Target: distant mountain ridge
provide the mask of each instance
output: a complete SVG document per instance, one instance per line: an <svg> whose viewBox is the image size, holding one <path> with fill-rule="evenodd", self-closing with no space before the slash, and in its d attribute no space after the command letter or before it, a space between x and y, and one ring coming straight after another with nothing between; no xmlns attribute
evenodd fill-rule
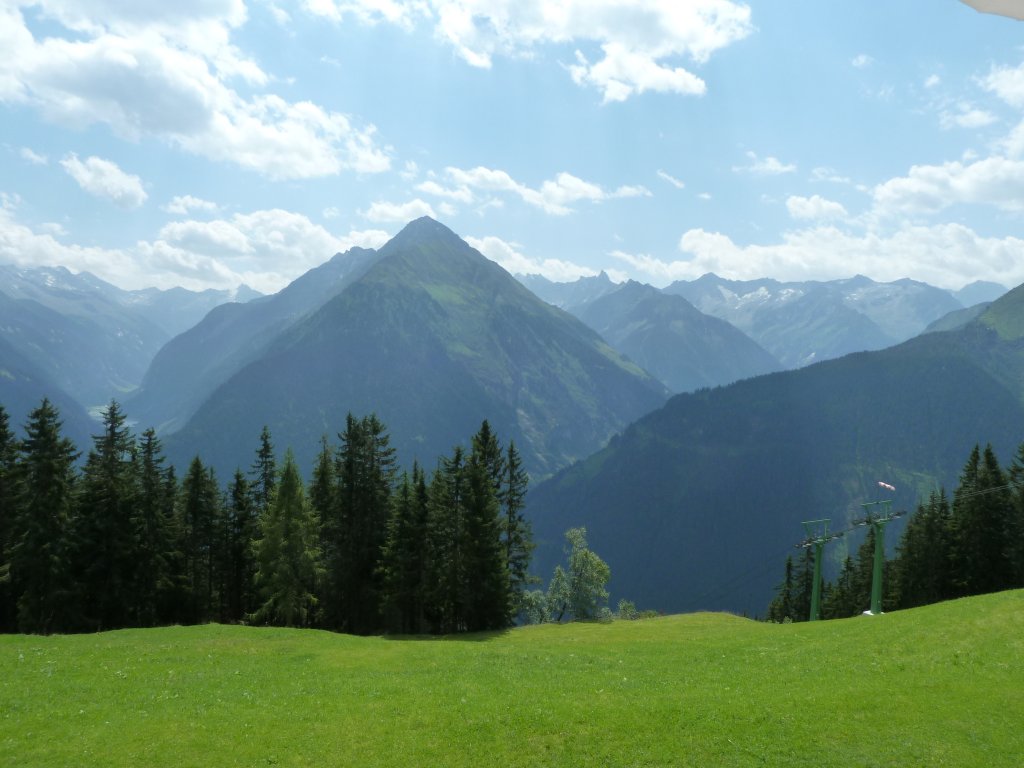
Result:
<svg viewBox="0 0 1024 768"><path fill-rule="evenodd" d="M570 311L605 338L614 348L655 376L675 393L728 384L740 379L781 370L781 365L773 356L728 322L701 312L681 296L666 294L651 286L631 280L583 304L570 306Z"/></svg>
<svg viewBox="0 0 1024 768"><path fill-rule="evenodd" d="M860 503L877 499L879 479L895 484L897 508L910 508L940 484L952 489L971 446L991 442L1004 462L1009 460L1021 441L1024 418L1024 288L1020 286L993 303L983 314L956 330L922 335L885 350L859 353L802 368L741 381L728 387L675 396L663 408L636 421L601 451L531 490L528 506L539 541L538 559L542 571L558 558L561 532L571 526L586 525L590 543L611 565L614 593L659 610L723 609L754 614L763 611L781 574L783 560L803 534L800 521L831 517L834 528L843 528L861 513ZM842 555L840 545L830 548L830 558ZM889 535L891 546L899 529L895 525Z"/></svg>
<svg viewBox="0 0 1024 768"><path fill-rule="evenodd" d="M425 217L412 222L380 249L367 269L317 309L281 331L246 365L218 386L180 432L168 438L168 451L183 457L196 446L221 470L248 465L262 424L268 424L278 446L290 445L303 465L309 467L322 435L332 436L343 427L346 413L377 413L389 429L404 464L416 459L429 465L469 438L486 418L505 442L515 440L533 477L545 475L598 449L606 439L637 417L661 405L669 394L658 381L622 358L582 322L544 302L438 222Z"/></svg>
<svg viewBox="0 0 1024 768"><path fill-rule="evenodd" d="M831 281L783 282L770 279L742 281L728 280L709 273L693 281L678 281L666 287L665 292L683 295L702 311L729 321L767 349L788 369L859 351L881 349L917 335L936 319L963 306L949 292L909 279L881 284L863 276Z"/></svg>
<svg viewBox="0 0 1024 768"><path fill-rule="evenodd" d="M154 358L138 390L127 402L128 411L144 423L152 425L166 433L182 427L215 389L263 353L278 334L320 306L365 271L378 256L370 249L352 248L304 274L276 294L258 298L243 304L225 304L209 313L196 325L168 342Z"/></svg>

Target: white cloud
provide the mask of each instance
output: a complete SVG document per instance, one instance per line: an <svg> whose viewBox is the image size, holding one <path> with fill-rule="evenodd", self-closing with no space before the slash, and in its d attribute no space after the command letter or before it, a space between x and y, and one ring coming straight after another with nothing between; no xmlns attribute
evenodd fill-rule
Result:
<svg viewBox="0 0 1024 768"><path fill-rule="evenodd" d="M61 160L61 164L69 175L87 192L97 197L106 198L122 208L131 209L140 207L148 197L138 176L127 174L111 161L91 156L83 162L73 153Z"/></svg>
<svg viewBox="0 0 1024 768"><path fill-rule="evenodd" d="M191 195L174 196L169 203L161 207L166 212L177 215L187 215L193 211L199 211L214 212L219 208L215 203L198 198Z"/></svg>
<svg viewBox="0 0 1024 768"><path fill-rule="evenodd" d="M986 110L978 109L967 103L960 103L955 111L944 110L940 115L940 124L942 128L947 129L955 127L974 129L988 126L996 121L996 116Z"/></svg>
<svg viewBox="0 0 1024 768"><path fill-rule="evenodd" d="M268 3L267 8L276 23L281 26L285 26L289 24L291 20L290 14L284 9L274 3Z"/></svg>
<svg viewBox="0 0 1024 768"><path fill-rule="evenodd" d="M600 202L613 199L650 196L650 191L641 186L625 185L612 190L606 190L597 184L586 181L566 172L558 173L554 179L544 181L539 188L532 188L515 180L505 171L480 167L467 170L450 167L445 169L445 176L455 184L455 189L473 189L491 192L507 192L518 196L525 202L554 215L566 215L572 212L571 205L581 201Z"/></svg>
<svg viewBox="0 0 1024 768"><path fill-rule="evenodd" d="M931 74L924 82L924 87L928 89L934 88L941 84L941 78L936 74Z"/></svg>
<svg viewBox="0 0 1024 768"><path fill-rule="evenodd" d="M557 282L572 281L584 276L593 276L597 274L595 270L566 261L555 259L539 259L526 256L521 251L522 246L517 243L509 242L494 236L489 236L482 238L467 237L466 242L489 259L497 263L512 274L538 274Z"/></svg>
<svg viewBox="0 0 1024 768"><path fill-rule="evenodd" d="M753 151L749 151L745 154L751 162L745 166L733 166L732 170L735 172L745 172L757 175L779 175L796 171L797 166L793 164L784 164L777 158L773 156L761 158Z"/></svg>
<svg viewBox="0 0 1024 768"><path fill-rule="evenodd" d="M118 284L146 279L145 271L139 267L129 253L123 250L67 245L57 240L52 231L35 231L17 220L14 207L4 195L3 204L0 208L0 261L26 267L61 265L78 272L87 270L102 278ZM145 287L136 282L131 287Z"/></svg>
<svg viewBox="0 0 1024 768"><path fill-rule="evenodd" d="M435 36L451 45L460 57L474 67L490 67L495 56L525 56L546 45L599 46L603 56L594 63L578 50L575 64L566 67L575 83L600 89L606 104L648 91L683 94L702 94L707 88L700 78L677 63L682 57L703 65L713 53L748 36L753 30L749 5L731 0L651 0L641 3L634 0L562 0L556 4L547 0L304 0L307 11L339 22L350 15L366 23L389 22L408 29L422 19L434 24Z"/></svg>
<svg viewBox="0 0 1024 768"><path fill-rule="evenodd" d="M618 43L607 43L601 46L605 57L593 65L580 50L575 53L577 63L567 68L576 85L591 85L603 91L603 103L621 102L636 94L648 91L674 93L682 95L704 95L707 86L703 80L683 67L669 67L661 65L647 53L633 51Z"/></svg>
<svg viewBox="0 0 1024 768"><path fill-rule="evenodd" d="M881 281L898 280L909 275L937 286L956 289L978 278L1014 285L1024 282L1024 240L1015 237L987 238L960 224L944 224L930 227L908 226L888 235L873 233L854 235L829 226L812 228L786 233L778 244L740 246L724 234L697 229L687 231L680 239L679 247L686 257L667 262L648 255L613 254L659 286L679 279L694 279L709 271L733 279L754 279L769 275L781 280L820 280L850 277L855 271Z"/></svg>
<svg viewBox="0 0 1024 768"><path fill-rule="evenodd" d="M664 171L659 169L657 172L658 177L662 179L678 189L685 189L685 183Z"/></svg>
<svg viewBox="0 0 1024 768"><path fill-rule="evenodd" d="M41 12L65 26L72 37L51 36L38 41L30 32L18 7L29 0L16 0L0 9L0 48L6 51L0 62L0 100L29 105L54 122L79 127L102 123L129 140L151 135L195 155L243 167L279 180L333 175L345 170L371 173L389 168L388 150L377 145L373 126L356 127L349 117L308 102L290 102L273 93L259 92L244 96L230 84L241 79L251 90L265 87L271 80L253 61L246 59L230 41L233 30L245 21L246 13L242 0L186 0L180 3L128 3L111 0L40 0Z"/></svg>
<svg viewBox="0 0 1024 768"><path fill-rule="evenodd" d="M826 199L816 195L810 197L790 196L785 202L790 215L795 219L815 220L841 218L847 217L848 213L844 206L837 202Z"/></svg>
<svg viewBox="0 0 1024 768"><path fill-rule="evenodd" d="M875 60L870 56L862 53L854 57L851 61L851 65L856 68L861 69L869 67Z"/></svg>
<svg viewBox="0 0 1024 768"><path fill-rule="evenodd" d="M181 286L196 290L208 288L233 288L243 282L263 292L273 292L338 252L355 246L377 248L390 238L383 230L353 230L343 236L336 236L299 214L275 209L235 215L226 220L173 222L162 228L155 240L140 241L130 248L111 249L65 244L54 237L63 230L47 223L34 230L16 219L14 205L0 206L0 261L26 266L63 265L75 272L88 271L116 285L128 288Z"/></svg>
<svg viewBox="0 0 1024 768"><path fill-rule="evenodd" d="M271 209L236 215L224 220L171 222L161 229L155 241L139 241L134 250L147 271L163 276L166 283L194 287L234 287L243 282L265 293L275 292L297 277L334 255L355 246L377 248L389 239L388 233L380 230L353 230L344 236L336 236L301 214L279 209Z"/></svg>
<svg viewBox="0 0 1024 768"><path fill-rule="evenodd" d="M444 187L435 181L428 180L417 185L415 189L427 194L452 200L466 204L473 202L474 198L472 191L465 185L452 188Z"/></svg>
<svg viewBox="0 0 1024 768"><path fill-rule="evenodd" d="M45 222L39 225L39 229L43 232L57 236L66 236L68 233L65 227L60 222Z"/></svg>
<svg viewBox="0 0 1024 768"><path fill-rule="evenodd" d="M419 169L417 163L411 160L405 162L403 170L399 172L401 178L406 181L412 181L419 175Z"/></svg>
<svg viewBox="0 0 1024 768"><path fill-rule="evenodd" d="M437 214L430 204L421 199L417 198L405 203L394 203L382 201L373 202L362 215L368 220L379 223L405 223L423 216L429 216L437 219Z"/></svg>
<svg viewBox="0 0 1024 768"><path fill-rule="evenodd" d="M713 199L711 194L706 192L701 192L703 193L698 193L698 198L705 201Z"/></svg>
<svg viewBox="0 0 1024 768"><path fill-rule="evenodd" d="M873 194L876 211L884 215L935 213L957 203L981 204L990 205L1006 211L1024 211L1024 161L994 156L974 162L950 162L940 165L912 166L907 176L890 179L874 188Z"/></svg>
<svg viewBox="0 0 1024 768"><path fill-rule="evenodd" d="M19 153L21 157L30 163L37 165L47 165L49 161L45 155L38 154L30 148L26 147L21 147Z"/></svg>
<svg viewBox="0 0 1024 768"><path fill-rule="evenodd" d="M840 175L835 169L828 167L815 167L811 172L811 180L818 182L827 182L843 184L851 184L850 178Z"/></svg>
<svg viewBox="0 0 1024 768"><path fill-rule="evenodd" d="M990 72L981 82L984 89L992 93L1011 106L1024 109L1024 63L1016 67L993 67Z"/></svg>

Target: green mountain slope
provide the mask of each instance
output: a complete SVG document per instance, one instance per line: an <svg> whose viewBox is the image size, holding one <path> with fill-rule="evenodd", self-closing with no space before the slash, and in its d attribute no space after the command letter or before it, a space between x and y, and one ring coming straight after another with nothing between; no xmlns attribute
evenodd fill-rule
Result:
<svg viewBox="0 0 1024 768"><path fill-rule="evenodd" d="M376 256L373 250L353 248L303 275L277 294L242 303L223 304L211 311L195 326L169 341L159 352L146 372L139 390L126 404L134 419L168 433L181 427L218 386L262 354L280 333L320 306L366 269Z"/></svg>
<svg viewBox="0 0 1024 768"><path fill-rule="evenodd" d="M724 388L673 397L665 407L636 422L601 451L531 491L529 507L537 535L549 544L538 553L545 570L557 556L562 530L586 524L591 545L612 567L614 593L663 610L718 608L755 613L763 611L781 572L782 561L803 534L800 521L828 517L841 528L860 513L860 503L874 499L879 479L897 485L897 505L909 507L939 483L952 488L968 451L977 442L991 442L1006 461L1024 437L1024 339L1010 337L1024 309L1019 289L997 302L977 321L957 331L928 334L883 351L850 355L803 369L751 379Z"/></svg>
<svg viewBox="0 0 1024 768"><path fill-rule="evenodd" d="M198 451L218 467L248 466L262 424L268 424L278 446L292 445L302 466L310 467L322 434L332 437L342 428L346 413L377 413L389 429L404 464L416 458L430 466L457 443L465 442L487 418L504 441L515 440L532 475L545 475L599 448L609 436L637 417L661 405L667 395L662 385L621 357L580 321L545 303L443 226L430 219L419 219L409 225L380 250L375 266L317 311L281 335L260 358L224 383L170 442L167 450Z"/></svg>
<svg viewBox="0 0 1024 768"><path fill-rule="evenodd" d="M781 366L766 350L726 321L702 313L681 296L666 294L650 286L630 281L614 290L570 311L596 331L615 348L655 376L674 392L684 392L731 383L737 380L780 370Z"/></svg>

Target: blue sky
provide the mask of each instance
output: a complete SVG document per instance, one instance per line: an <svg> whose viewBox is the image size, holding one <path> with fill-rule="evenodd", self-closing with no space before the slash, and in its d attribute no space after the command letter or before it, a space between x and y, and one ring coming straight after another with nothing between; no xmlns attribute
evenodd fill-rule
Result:
<svg viewBox="0 0 1024 768"><path fill-rule="evenodd" d="M379 246L412 218L432 214L508 269L566 280L600 271L661 285L713 271L730 278L827 279L863 274L881 281L908 277L955 289L980 278L1014 286L1024 280L1024 23L976 12L956 0L844 3L796 0L747 4L725 0L279 0L0 0L0 262L84 269L123 287L232 287L242 282L269 293L350 245Z"/></svg>

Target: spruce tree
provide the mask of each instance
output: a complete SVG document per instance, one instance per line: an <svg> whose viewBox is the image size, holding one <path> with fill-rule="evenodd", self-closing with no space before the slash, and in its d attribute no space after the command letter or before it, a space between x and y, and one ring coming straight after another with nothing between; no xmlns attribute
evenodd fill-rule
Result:
<svg viewBox="0 0 1024 768"><path fill-rule="evenodd" d="M523 607L523 597L529 586L540 580L530 576L529 571L533 551L535 547L530 523L525 516L525 500L528 484L528 476L522 466L522 462L514 443L510 442L504 464L499 500L502 508L502 534L508 573L510 603L513 617L518 615Z"/></svg>
<svg viewBox="0 0 1024 768"><path fill-rule="evenodd" d="M164 558L167 566L167 580L159 592L158 607L158 624L182 624L193 621L193 604L191 588L190 553L191 538L186 519L186 511L183 502L184 495L178 483L175 469L173 465L167 468L164 478L164 526L167 542Z"/></svg>
<svg viewBox="0 0 1024 768"><path fill-rule="evenodd" d="M954 577L954 588L959 595L974 595L1005 589L1014 581L1014 566L1012 560L1010 539L1012 535L1014 515L1012 498L1006 478L990 445L982 453L976 445L961 476L961 482L954 495L952 514L952 558Z"/></svg>
<svg viewBox="0 0 1024 768"><path fill-rule="evenodd" d="M1011 587L1016 588L1024 587L1024 443L1021 443L1007 473L1007 478L1010 485L1011 503L1009 529L1009 540L1008 555L1010 562L1012 577Z"/></svg>
<svg viewBox="0 0 1024 768"><path fill-rule="evenodd" d="M16 440L9 424L9 417L4 407L0 404L0 633L14 632L16 625L16 609L14 595L10 577L10 560L15 509L15 472Z"/></svg>
<svg viewBox="0 0 1024 768"><path fill-rule="evenodd" d="M15 593L18 629L22 632L46 634L75 628L78 622L71 547L71 526L75 514L74 499L76 476L74 467L78 454L73 444L61 434L62 423L57 410L47 398L29 414L15 464L17 479L11 541L10 575Z"/></svg>
<svg viewBox="0 0 1024 768"><path fill-rule="evenodd" d="M226 511L225 586L225 621L240 622L256 610L255 574L256 566L254 544L259 535L259 521L249 482L240 469L237 469L228 490Z"/></svg>
<svg viewBox="0 0 1024 768"><path fill-rule="evenodd" d="M847 555L835 583L829 585L823 597L822 604L822 614L824 619L844 618L853 616L860 612L857 607L854 584L855 578L855 567L853 559Z"/></svg>
<svg viewBox="0 0 1024 768"><path fill-rule="evenodd" d="M793 597L795 586L794 568L792 556L787 554L784 569L784 577L782 582L776 586L776 593L767 610L767 619L772 622L779 623L795 620L792 613Z"/></svg>
<svg viewBox="0 0 1024 768"><path fill-rule="evenodd" d="M441 457L428 488L427 536L429 551L426 591L426 612L433 632L444 634L465 631L466 564L463 550L465 523L466 474L464 453L461 446L456 446L451 457Z"/></svg>
<svg viewBox="0 0 1024 768"><path fill-rule="evenodd" d="M119 628L129 625L137 608L136 580L138 553L134 515L139 497L135 439L127 425L126 416L115 400L103 411L102 432L95 436L84 470L75 537L81 604L89 627L100 630Z"/></svg>
<svg viewBox="0 0 1024 768"><path fill-rule="evenodd" d="M394 453L386 428L374 414L358 420L349 413L336 460L335 470L337 489L331 513L322 523L329 560L327 564L330 581L324 613L329 625L347 632L365 634L378 631L382 625L379 563L391 506L391 495L396 471Z"/></svg>
<svg viewBox="0 0 1024 768"><path fill-rule="evenodd" d="M425 631L424 606L427 563L427 503L418 490L424 481L419 466L414 464L412 479L404 472L393 497L392 510L388 523L386 539L383 547L380 567L381 571L385 622L389 630L405 634L417 634Z"/></svg>
<svg viewBox="0 0 1024 768"><path fill-rule="evenodd" d="M321 437L321 449L318 455L314 466L309 493L310 501L321 520L328 519L336 504L337 483L335 472L334 452L329 444L326 435Z"/></svg>
<svg viewBox="0 0 1024 768"><path fill-rule="evenodd" d="M181 484L180 497L181 520L184 542L184 560L188 598L187 623L201 623L216 619L219 612L219 599L216 574L218 550L219 518L222 512L220 494L212 468L207 469L197 455L191 462L187 473Z"/></svg>
<svg viewBox="0 0 1024 768"><path fill-rule="evenodd" d="M915 513L908 521L901 537L894 566L897 607L904 608L921 606L944 600L952 595L949 582L949 550L950 512L949 503L944 490L931 493L928 504L919 504Z"/></svg>
<svg viewBox="0 0 1024 768"><path fill-rule="evenodd" d="M131 517L136 547L132 591L132 622L141 626L153 626L162 622L161 607L174 591L172 564L175 543L172 537L173 506L174 498L168 487L169 470L163 467L164 459L160 441L150 427L141 436L138 453L138 496Z"/></svg>
<svg viewBox="0 0 1024 768"><path fill-rule="evenodd" d="M486 456L480 456L475 452L470 455L466 468L466 486L463 534L464 594L462 599L465 615L465 625L468 632L502 628L510 624L512 607L509 583L509 570L501 535L500 510L493 477Z"/></svg>
<svg viewBox="0 0 1024 768"><path fill-rule="evenodd" d="M290 448L286 453L280 479L266 514L261 521L261 536L256 546L258 568L256 578L260 603L252 619L257 622L283 626L303 627L312 624L316 605L317 582L321 574L316 516L306 496L304 487Z"/></svg>
<svg viewBox="0 0 1024 768"><path fill-rule="evenodd" d="M268 508L272 497L277 479L276 459L269 429L265 424L259 437L260 443L250 474L253 478L251 488L257 516L262 516Z"/></svg>
<svg viewBox="0 0 1024 768"><path fill-rule="evenodd" d="M814 560L813 547L808 546L803 549L803 553L796 566L793 578L793 587L791 607L791 617L793 621L808 621L810 617L814 576Z"/></svg>

